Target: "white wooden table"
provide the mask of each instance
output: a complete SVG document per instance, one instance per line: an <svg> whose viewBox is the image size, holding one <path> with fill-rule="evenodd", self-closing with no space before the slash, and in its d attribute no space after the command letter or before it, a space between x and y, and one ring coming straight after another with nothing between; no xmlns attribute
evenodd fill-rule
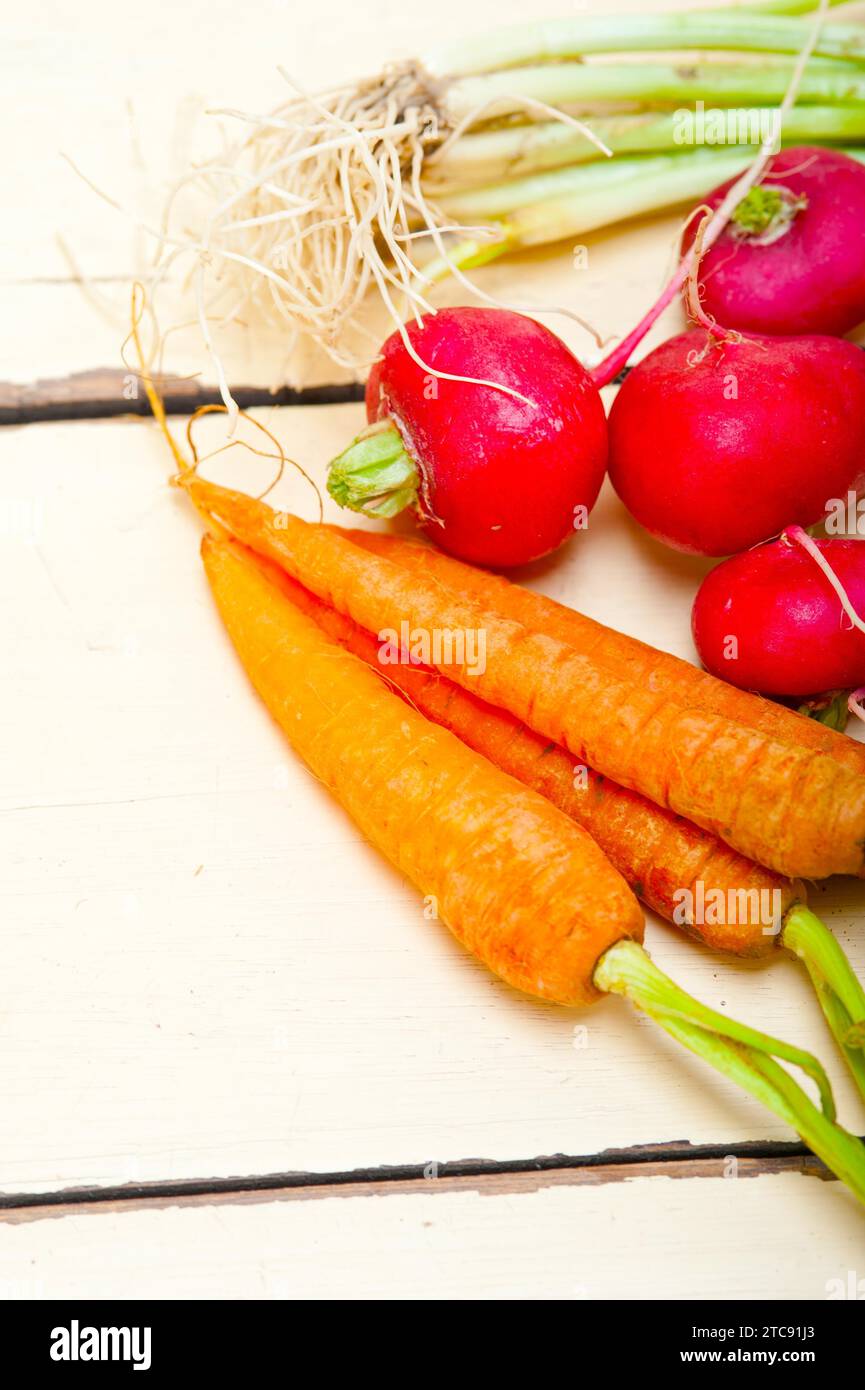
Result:
<svg viewBox="0 0 865 1390"><path fill-rule="evenodd" d="M167 484L168 458L152 422L131 418L45 419L0 430L0 639L5 656L0 714L3 973L0 989L0 1296L700 1298L825 1298L828 1282L862 1266L865 1224L845 1192L784 1146L793 1135L615 999L581 1016L531 1003L494 981L423 915L417 896L371 850L290 753L251 694L212 609L198 560L198 523ZM17 19L23 30L2 53L6 127L0 410L80 417L89 394L103 418L121 409L120 347L139 235L58 158L61 148L120 202L142 211L181 158L194 97L260 109L280 96L277 59L315 86L418 51L460 20L461 6L322 0L310 25L280 0L134 5L128 0L55 1ZM606 492L586 535L527 581L618 627L690 658L689 603L704 566L650 544ZM678 219L670 217L588 238L588 268L575 271L567 247L490 268L483 284L503 297L571 303L611 336L628 328L664 279ZM846 1124L863 1133L865 1116L837 1064L803 975L786 959L755 967L711 956L652 920L647 939L660 964L705 1000L820 1053L828 1065ZM264 407L259 416L316 475L362 421L360 405ZM814 896L858 968L865 972L863 889L839 881ZM475 0L473 26L523 16L519 0ZM245 344L235 380L261 382L263 346ZM311 514L304 486L287 477L279 498ZM180 373L202 367L191 341L169 365ZM590 340L562 319L550 320L584 356ZM258 477L248 459L227 467L250 488ZM89 285L77 284L58 232ZM676 327L674 310L652 340Z"/></svg>

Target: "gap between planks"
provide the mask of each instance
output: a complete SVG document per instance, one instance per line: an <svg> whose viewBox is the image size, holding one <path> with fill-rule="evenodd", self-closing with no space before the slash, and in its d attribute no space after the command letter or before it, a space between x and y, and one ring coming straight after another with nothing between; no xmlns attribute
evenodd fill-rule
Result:
<svg viewBox="0 0 865 1390"><path fill-rule="evenodd" d="M122 369L101 368L25 384L0 382L0 425L6 425L151 415L140 376ZM360 382L317 386L296 390L286 386L276 390L245 385L231 387L232 393L241 408L363 403L365 388ZM156 380L168 415L186 415L205 405L221 404L219 389L188 378L167 376ZM626 367L614 381L617 386L630 370Z"/></svg>
<svg viewBox="0 0 865 1390"><path fill-rule="evenodd" d="M729 1176L729 1163L736 1160L736 1179L794 1173L835 1182L834 1176L809 1150L796 1143L758 1141L724 1147L663 1144L575 1158L562 1155L505 1162L466 1160L432 1165L354 1170L343 1173L294 1173L261 1175L242 1178L188 1180L102 1188L68 1189L46 1194L0 1194L0 1222L12 1224L84 1214L232 1204L236 1205L345 1198L474 1192L480 1196L525 1195L548 1187L601 1185L645 1178L697 1179Z"/></svg>
<svg viewBox="0 0 865 1390"><path fill-rule="evenodd" d="M135 372L122 369L103 368L78 372L65 377L40 380L26 384L0 382L0 425L8 425L82 419L114 418L120 416L147 416L151 414L141 377ZM296 391L286 386L278 390L240 385L231 388L240 408L362 402L365 396L363 384L320 385ZM190 414L202 406L222 403L218 389L188 378L166 376L154 378L169 415Z"/></svg>

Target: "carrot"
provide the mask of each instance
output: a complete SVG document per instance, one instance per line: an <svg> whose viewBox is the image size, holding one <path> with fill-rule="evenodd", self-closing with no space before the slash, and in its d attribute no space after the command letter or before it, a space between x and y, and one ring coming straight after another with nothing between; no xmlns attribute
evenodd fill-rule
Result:
<svg viewBox="0 0 865 1390"><path fill-rule="evenodd" d="M682 889L693 892L699 879L707 892L754 891L772 896L777 891L782 914L806 896L805 886L759 867L698 827L582 765L563 748L544 739L506 711L493 707L430 668L405 662L381 665L380 644L372 635L310 593L271 562L258 559L271 581L281 587L294 605L313 618L326 635L366 662L423 714L448 730L510 775L539 792L589 832L634 891L652 909L671 922L676 919ZM726 923L679 922L713 949L754 957L772 953L779 939L776 931L756 914L753 921Z"/></svg>
<svg viewBox="0 0 865 1390"><path fill-rule="evenodd" d="M205 536L202 551L207 576L220 612L243 665L268 708L301 756L347 809L367 837L426 894L438 900L442 918L471 951L506 980L541 997L567 1003L589 1002L601 992L623 992L687 1047L736 1080L791 1124L865 1204L865 1147L835 1122L831 1091L820 1064L809 1055L705 1008L660 972L639 944L643 924L633 895L588 836L546 800L522 786L398 699L362 661L333 643L237 545ZM819 1110L775 1058L801 1066L818 1084L823 1108Z"/></svg>
<svg viewBox="0 0 865 1390"><path fill-rule="evenodd" d="M370 552L398 562L411 570L436 578L479 603L516 619L527 627L572 645L607 668L615 677L665 695L680 705L723 716L778 742L823 752L854 772L865 773L865 745L822 724L764 698L732 686L684 660L614 630L554 600L524 588L499 575L467 565L426 544L387 533L338 528L345 537Z"/></svg>
<svg viewBox="0 0 865 1390"><path fill-rule="evenodd" d="M598 996L591 975L602 951L622 937L643 938L642 914L630 890L589 836L540 796L483 761L452 734L431 723L396 699L367 666L335 646L230 546L204 539L204 562L226 626L261 696L312 771L331 790L371 841L426 894L437 899L443 920L468 948L511 985L563 1005L585 1004ZM510 877L507 914L495 915L490 894L512 863L521 866Z"/></svg>
<svg viewBox="0 0 865 1390"><path fill-rule="evenodd" d="M506 712L492 707L432 670L407 663L380 665L380 644L351 620L323 603L271 563L258 559L274 583L328 635L380 673L422 714L444 727L505 772L546 797L587 831L635 892L652 910L715 949L751 957L765 956L782 945L804 963L836 1043L861 1093L865 1094L865 994L842 949L827 927L808 907L806 885L776 875L741 856L699 828L581 765L561 747L550 744ZM705 911L693 910L701 894Z"/></svg>
<svg viewBox="0 0 865 1390"><path fill-rule="evenodd" d="M568 645L477 605L434 580L363 550L334 531L274 510L243 495L187 475L183 481L196 505L210 512L235 536L280 565L308 589L368 630L399 629L403 623L426 634L455 630L483 632L486 638L486 669L471 674L465 661L447 664L446 674L490 703L506 709L552 742L564 744L580 761L706 829L749 858L788 877L818 878L861 871L865 860L865 780L824 754L775 742L719 716L682 707L661 695L612 678L606 669Z"/></svg>

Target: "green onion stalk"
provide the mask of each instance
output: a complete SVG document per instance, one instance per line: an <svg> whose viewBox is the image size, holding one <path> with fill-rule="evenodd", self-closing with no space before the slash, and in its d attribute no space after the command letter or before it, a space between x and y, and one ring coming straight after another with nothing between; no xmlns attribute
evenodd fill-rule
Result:
<svg viewBox="0 0 865 1390"><path fill-rule="evenodd" d="M439 205L451 218L486 223L481 236L466 238L424 267L424 274L430 281L445 278L455 267L463 271L487 264L511 252L582 235L640 216L693 203L713 187L741 173L750 158L746 150L723 148L631 158L552 170L508 182L440 197ZM839 147L858 161L865 162L865 147Z"/></svg>
<svg viewBox="0 0 865 1390"><path fill-rule="evenodd" d="M448 119L456 125L469 119L474 112L483 110L489 120L515 116L531 101L567 114L609 104L644 109L672 106L679 111L698 101L722 105L780 103L788 89L795 64L780 60L760 65L716 62L660 63L587 63L568 61L522 67L514 70L458 79L447 88L443 102ZM865 65L841 62L828 67L816 65L808 68L799 85L797 101L802 104L861 104L865 99Z"/></svg>
<svg viewBox="0 0 865 1390"><path fill-rule="evenodd" d="M433 197L518 179L547 170L605 160L604 147L619 156L688 151L693 146L755 148L777 119L777 106L729 107L725 105L709 109L685 108L675 112L655 111L580 118L587 131L558 120L510 125L467 134L426 162L423 186ZM788 113L779 132L781 144L815 143L842 144L865 140L865 105L798 106Z"/></svg>
<svg viewBox="0 0 865 1390"><path fill-rule="evenodd" d="M460 39L431 52L424 65L433 77L495 72L534 63L557 64L571 59L606 53L696 50L799 54L804 49L813 28L809 19L746 12L738 7L726 10L665 13L654 15L617 14L587 15L510 26L469 39ZM818 56L860 61L865 59L865 31L860 25L824 23L812 51Z"/></svg>
<svg viewBox="0 0 865 1390"><path fill-rule="evenodd" d="M754 0L750 3L745 2L734 6L734 13L753 14L778 14L791 15L812 12L818 8L819 0ZM827 0L827 9L843 4L847 4L849 0Z"/></svg>
<svg viewBox="0 0 865 1390"><path fill-rule="evenodd" d="M733 6L733 12L747 15L754 14L769 14L796 15L814 11L818 8L819 0L752 0L751 4L747 2ZM843 4L847 4L849 0L827 0L827 9Z"/></svg>

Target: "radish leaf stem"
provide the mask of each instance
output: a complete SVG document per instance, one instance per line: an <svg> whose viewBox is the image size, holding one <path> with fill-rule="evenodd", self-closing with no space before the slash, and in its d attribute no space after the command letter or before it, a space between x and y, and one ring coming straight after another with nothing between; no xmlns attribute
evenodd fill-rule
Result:
<svg viewBox="0 0 865 1390"><path fill-rule="evenodd" d="M349 446L330 462L327 481L328 492L340 506L380 518L391 518L416 503L420 479L417 466L408 454L399 431L391 421L385 421L361 432Z"/></svg>

